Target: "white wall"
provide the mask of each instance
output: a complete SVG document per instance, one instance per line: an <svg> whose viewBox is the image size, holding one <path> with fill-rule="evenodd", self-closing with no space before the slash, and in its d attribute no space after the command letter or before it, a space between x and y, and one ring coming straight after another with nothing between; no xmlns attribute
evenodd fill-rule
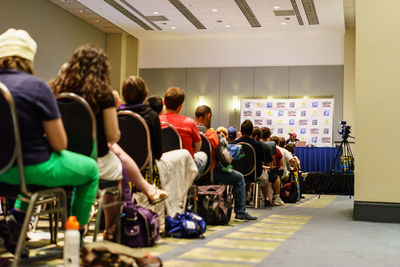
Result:
<svg viewBox="0 0 400 267"><path fill-rule="evenodd" d="M344 36L343 32L330 32L308 31L306 32L281 33L258 35L244 35L219 38L215 37L188 38L182 39L147 39L141 40L140 53L140 68L180 68L203 67L229 67L252 66L293 66L316 65L343 65L344 61Z"/></svg>

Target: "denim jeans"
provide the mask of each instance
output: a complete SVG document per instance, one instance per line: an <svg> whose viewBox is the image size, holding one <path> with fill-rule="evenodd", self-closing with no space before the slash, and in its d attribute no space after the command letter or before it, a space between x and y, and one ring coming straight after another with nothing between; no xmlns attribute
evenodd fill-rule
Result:
<svg viewBox="0 0 400 267"><path fill-rule="evenodd" d="M196 152L194 155L194 159L197 167L198 169L198 178L203 173L207 164L207 162L208 158L206 153L201 151L200 152Z"/></svg>
<svg viewBox="0 0 400 267"><path fill-rule="evenodd" d="M245 190L245 183L243 175L239 172L234 170L230 173L225 172L218 169L214 169L213 176L214 174L214 181L216 184L220 184L233 185L234 208L234 212L237 214L241 214L245 212L246 199Z"/></svg>

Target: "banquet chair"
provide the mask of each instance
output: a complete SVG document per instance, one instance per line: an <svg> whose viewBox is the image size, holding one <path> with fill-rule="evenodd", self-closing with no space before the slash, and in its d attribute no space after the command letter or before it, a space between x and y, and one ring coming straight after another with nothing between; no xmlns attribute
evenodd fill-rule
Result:
<svg viewBox="0 0 400 267"><path fill-rule="evenodd" d="M0 147L2 147L2 151L0 154L0 173L1 175L15 165L18 169L18 177L16 177L12 184L4 183L0 183L0 195L9 198L17 198L23 202L28 203L28 206L19 236L14 259L12 265L17 267L21 256L22 249L25 241L29 223L32 216L37 216L47 214L52 218L58 218L58 213L65 222L66 221L67 211L67 198L64 189L59 187L53 188L41 186L27 185L25 179L23 157L18 121L16 107L13 98L8 89L3 83L0 83L0 124L2 128L0 132ZM50 230L51 236L51 243L57 243L57 230L59 225L58 220L54 223L50 222L50 228L55 227L55 231ZM47 204L51 207L45 210L35 211L35 206Z"/></svg>

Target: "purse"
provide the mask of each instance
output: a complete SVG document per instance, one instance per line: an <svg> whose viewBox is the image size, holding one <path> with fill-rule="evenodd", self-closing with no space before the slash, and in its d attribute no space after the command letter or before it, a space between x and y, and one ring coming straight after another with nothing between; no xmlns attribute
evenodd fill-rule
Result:
<svg viewBox="0 0 400 267"><path fill-rule="evenodd" d="M124 207L121 216L121 244L131 247L145 247L154 246L160 237L160 220L158 215L150 210L134 204L131 197L131 192L126 172L123 167L123 180L122 178L123 185Z"/></svg>

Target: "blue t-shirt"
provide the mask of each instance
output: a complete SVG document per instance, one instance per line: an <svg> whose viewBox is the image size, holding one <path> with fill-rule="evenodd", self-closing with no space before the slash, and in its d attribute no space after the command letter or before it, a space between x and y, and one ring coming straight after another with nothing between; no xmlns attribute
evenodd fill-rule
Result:
<svg viewBox="0 0 400 267"><path fill-rule="evenodd" d="M14 100L16 106L22 146L24 165L32 165L41 163L47 161L50 157L52 150L47 140L44 136L43 121L53 120L61 117L54 95L48 85L42 80L28 73L11 70L0 69L0 82L4 83L8 88Z"/></svg>

